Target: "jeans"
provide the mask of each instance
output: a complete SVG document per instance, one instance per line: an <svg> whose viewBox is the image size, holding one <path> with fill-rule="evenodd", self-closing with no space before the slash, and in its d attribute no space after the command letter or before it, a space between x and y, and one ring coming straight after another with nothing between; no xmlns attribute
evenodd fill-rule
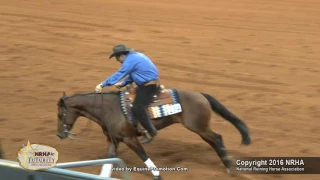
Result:
<svg viewBox="0 0 320 180"><path fill-rule="evenodd" d="M154 96L158 89L157 85L153 84L145 86L143 86L139 87L137 90L135 99L133 103L132 111L133 113L134 119L139 121L144 128L148 131L151 136L155 136L157 135L157 131L149 118L145 109L151 102Z"/></svg>

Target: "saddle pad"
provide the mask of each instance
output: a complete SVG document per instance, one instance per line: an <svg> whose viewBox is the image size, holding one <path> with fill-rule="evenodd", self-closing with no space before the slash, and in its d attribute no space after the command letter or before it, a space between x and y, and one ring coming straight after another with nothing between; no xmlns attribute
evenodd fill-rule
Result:
<svg viewBox="0 0 320 180"><path fill-rule="evenodd" d="M163 117L168 116L182 112L182 108L181 106L179 97L177 91L174 89L168 89L173 100L173 103L171 104L165 104L154 106L151 102L149 105L146 109L148 115L150 119L160 118ZM122 90L120 94L120 102L122 110L124 114L129 120L133 120L133 117L131 109L132 108L132 104L126 101L125 98L125 92L126 94L127 90Z"/></svg>
<svg viewBox="0 0 320 180"><path fill-rule="evenodd" d="M147 109L148 114L151 119L159 118L163 117L168 116L182 112L182 109L180 103L176 103L174 104L168 104L155 106L149 107Z"/></svg>

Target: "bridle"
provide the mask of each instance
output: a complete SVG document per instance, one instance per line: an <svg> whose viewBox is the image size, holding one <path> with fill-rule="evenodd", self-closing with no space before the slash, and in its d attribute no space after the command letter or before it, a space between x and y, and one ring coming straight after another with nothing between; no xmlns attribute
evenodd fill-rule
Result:
<svg viewBox="0 0 320 180"><path fill-rule="evenodd" d="M66 121L67 114L67 110L66 107L62 106L61 105L62 110L62 114L61 119L63 123L62 128L63 126L63 131L66 135L67 133L67 137L74 140L78 139L75 137L78 136L83 133L88 129L88 125L90 124L90 120L88 120L86 127L83 131L77 134L72 133L68 128L68 126L70 127L74 124L72 123L73 124L68 124Z"/></svg>
<svg viewBox="0 0 320 180"><path fill-rule="evenodd" d="M63 121L63 132L67 134L67 137L72 139L74 140L78 139L76 137L85 132L89 129L89 123L91 128L91 122L89 119L87 122L86 128L81 132L77 134L72 133L68 128L68 126L72 126L74 124L68 124L66 121L67 114L67 110L65 106L66 105L61 105L62 112L62 116L58 118ZM107 133L108 133L112 143L115 144L115 138L111 135L110 130L108 124L107 127ZM104 97L102 92L96 94L101 94L101 106L103 107L104 105L103 100L104 102ZM101 116L102 117L103 117L104 111L104 107L103 109L102 107ZM95 98L94 102L96 100Z"/></svg>
<svg viewBox="0 0 320 180"><path fill-rule="evenodd" d="M72 134L68 128L68 126L72 125L73 124L69 124L66 122L67 112L66 108L64 106L60 106L60 107L62 111L62 115L58 118L62 121L63 125L62 123L63 132L68 135L66 136L69 137L72 139L73 139L72 135L70 134Z"/></svg>

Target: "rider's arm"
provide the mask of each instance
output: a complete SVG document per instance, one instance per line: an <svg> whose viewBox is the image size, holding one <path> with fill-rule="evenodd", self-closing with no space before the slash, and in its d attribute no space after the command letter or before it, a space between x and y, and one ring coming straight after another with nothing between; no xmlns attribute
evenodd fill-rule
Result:
<svg viewBox="0 0 320 180"><path fill-rule="evenodd" d="M127 59L126 59L122 65L122 67L118 71L102 82L102 87L110 86L113 85L119 81L127 75L131 73L133 71L134 67L135 64L129 58Z"/></svg>
<svg viewBox="0 0 320 180"><path fill-rule="evenodd" d="M134 82L131 76L130 75L122 82L122 86L125 86Z"/></svg>

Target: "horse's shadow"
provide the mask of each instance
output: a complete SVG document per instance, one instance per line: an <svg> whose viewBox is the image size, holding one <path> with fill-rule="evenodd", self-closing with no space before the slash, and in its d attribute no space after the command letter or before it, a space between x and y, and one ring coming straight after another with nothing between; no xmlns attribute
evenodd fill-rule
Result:
<svg viewBox="0 0 320 180"><path fill-rule="evenodd" d="M223 168L224 167L220 159L214 150L209 145L204 142L189 143L177 140L173 140L162 138L158 138L150 143L143 145L145 150L148 155L154 162L158 166L163 166L165 167L169 165L173 166L177 164L196 164L215 167ZM119 150L118 157L124 160L128 167L138 166L140 167L144 165L140 158L131 150L122 144L120 144ZM245 156L245 154L232 150L228 150L231 156ZM107 158L107 153L98 156L97 158Z"/></svg>

